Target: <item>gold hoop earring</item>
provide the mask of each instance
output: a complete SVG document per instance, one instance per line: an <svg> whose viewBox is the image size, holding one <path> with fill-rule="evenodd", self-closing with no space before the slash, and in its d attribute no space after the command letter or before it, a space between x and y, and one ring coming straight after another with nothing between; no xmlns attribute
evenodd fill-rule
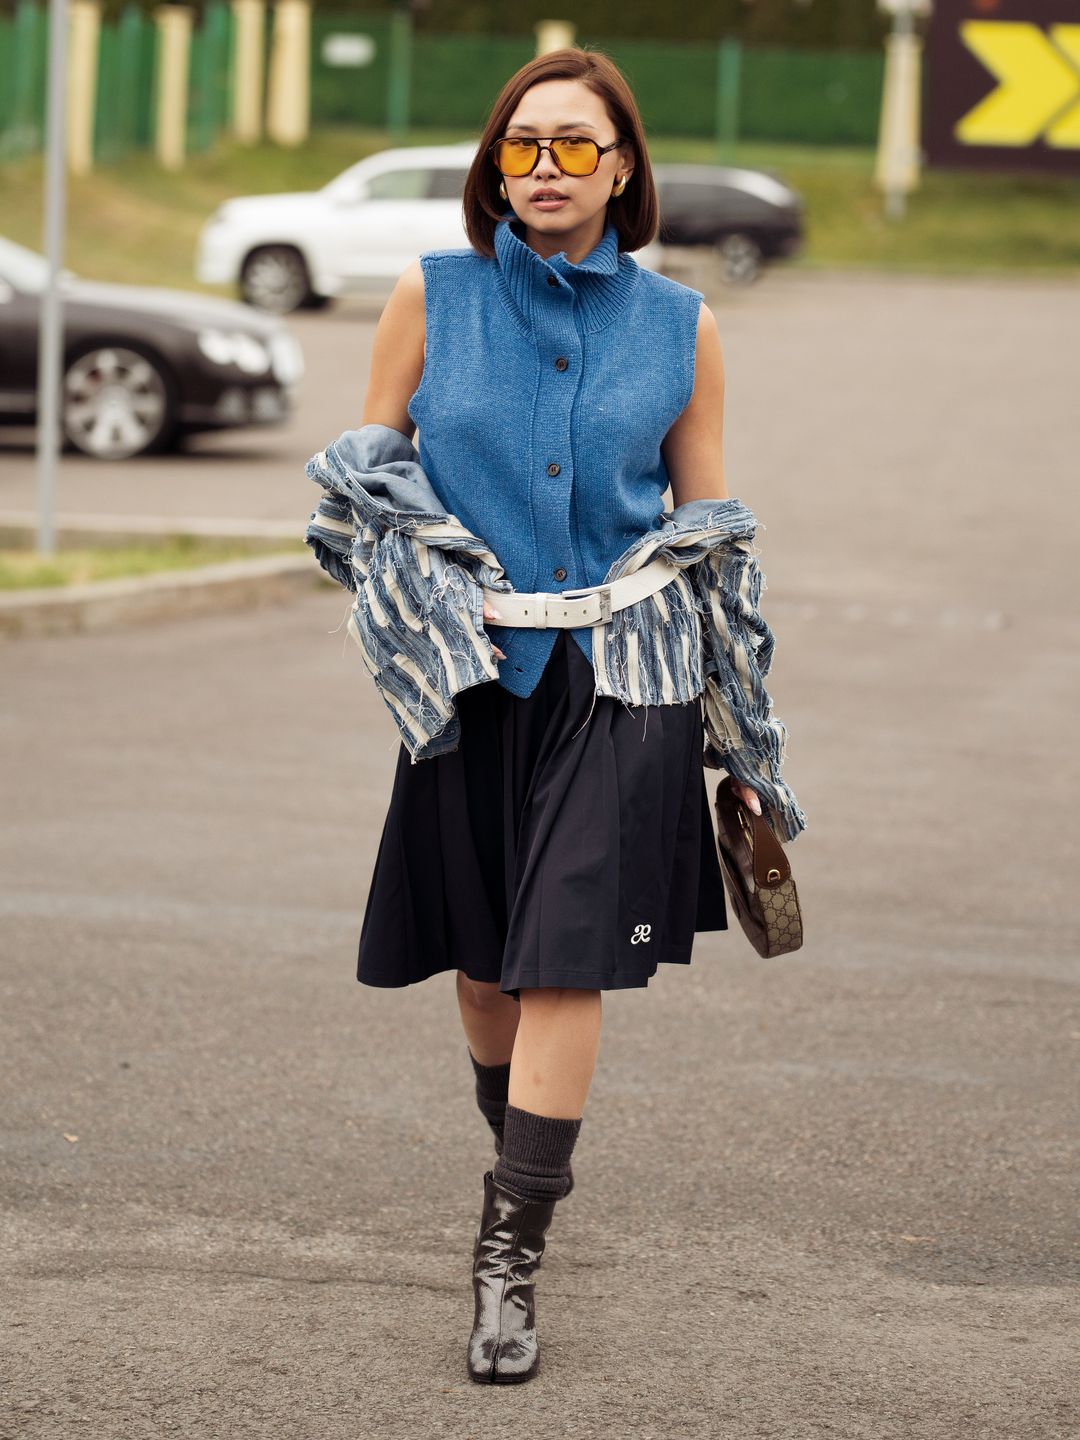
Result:
<svg viewBox="0 0 1080 1440"><path fill-rule="evenodd" d="M629 176L622 176L617 185L613 187L611 193L614 198L622 195L628 182Z"/></svg>
<svg viewBox="0 0 1080 1440"><path fill-rule="evenodd" d="M504 181L500 180L499 189L499 193L504 200L509 200Z"/></svg>

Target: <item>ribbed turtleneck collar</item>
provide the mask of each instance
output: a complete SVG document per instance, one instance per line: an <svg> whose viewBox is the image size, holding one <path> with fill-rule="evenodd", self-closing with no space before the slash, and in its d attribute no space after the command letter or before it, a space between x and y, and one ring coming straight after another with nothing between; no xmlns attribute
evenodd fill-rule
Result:
<svg viewBox="0 0 1080 1440"><path fill-rule="evenodd" d="M557 289L549 284L549 276L556 276L559 288L573 290L582 330L589 332L600 330L613 321L626 304L639 273L637 262L618 249L618 231L610 219L606 223L602 238L589 254L578 264L569 261L564 250L545 260L518 233L525 228L512 209L508 209L496 224L494 241L500 281L505 295L526 331L531 331L534 306L550 303Z"/></svg>

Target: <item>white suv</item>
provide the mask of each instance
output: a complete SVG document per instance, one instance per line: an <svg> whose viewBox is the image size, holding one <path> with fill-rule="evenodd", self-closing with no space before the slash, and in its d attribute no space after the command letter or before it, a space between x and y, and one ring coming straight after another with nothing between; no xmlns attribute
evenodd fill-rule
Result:
<svg viewBox="0 0 1080 1440"><path fill-rule="evenodd" d="M424 250L468 246L462 215L463 184L477 148L474 141L453 145L386 149L357 162L317 191L244 197L226 201L203 226L197 244L196 277L205 284L238 284L242 298L258 308L280 313L321 305L333 297L356 293L384 298L406 266ZM636 252L634 258L646 268L656 268L661 246L654 244Z"/></svg>

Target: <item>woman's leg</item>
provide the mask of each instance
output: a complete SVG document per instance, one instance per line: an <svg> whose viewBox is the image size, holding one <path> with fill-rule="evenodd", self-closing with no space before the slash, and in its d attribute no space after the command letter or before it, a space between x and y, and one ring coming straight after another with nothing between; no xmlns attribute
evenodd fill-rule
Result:
<svg viewBox="0 0 1080 1440"><path fill-rule="evenodd" d="M515 1193L530 1199L562 1198L573 1186L571 1157L580 1129L585 1101L595 1067L601 1020L601 991L567 987L542 987L520 990L521 1015L509 1071L508 1102L505 1108L502 1147L494 1169L495 1180Z"/></svg>
<svg viewBox="0 0 1080 1440"><path fill-rule="evenodd" d="M510 1070L510 1059L520 1012L518 1003L510 996L502 993L497 982L472 982L460 969L457 973L457 992L462 1021L468 1044L468 1052L475 1076L475 1090L477 1106L490 1127L494 1137L497 1155L502 1149Z"/></svg>
<svg viewBox="0 0 1080 1440"><path fill-rule="evenodd" d="M457 971L457 996L476 1078L477 1104L495 1134L501 1177L524 1188L525 1193L567 1192L574 1185L570 1161L597 1058L601 1017L601 991L567 987L522 988L519 1002L502 993L497 982L476 982ZM512 1123L511 1154L503 1153L508 1104Z"/></svg>
<svg viewBox="0 0 1080 1440"><path fill-rule="evenodd" d="M510 1063L521 1011L518 1002L500 991L499 982L480 982L471 980L459 969L456 976L458 1003L469 1049L475 1060L482 1066L495 1066Z"/></svg>
<svg viewBox="0 0 1080 1440"><path fill-rule="evenodd" d="M556 1203L572 1189L571 1155L582 1123L581 1114L595 1066L600 1030L601 992L561 987L520 989L520 1015L509 1070L509 1090L503 1147L493 1169L485 1174L485 1199L473 1253L474 1321L468 1349L468 1369L473 1379L485 1382L526 1380L535 1373L539 1360L533 1278L546 1247L546 1237Z"/></svg>
<svg viewBox="0 0 1080 1440"><path fill-rule="evenodd" d="M520 1017L512 1052L508 1103L517 1108L548 1117L580 1119L596 1065L601 1024L602 991L568 987L545 987L520 990Z"/></svg>

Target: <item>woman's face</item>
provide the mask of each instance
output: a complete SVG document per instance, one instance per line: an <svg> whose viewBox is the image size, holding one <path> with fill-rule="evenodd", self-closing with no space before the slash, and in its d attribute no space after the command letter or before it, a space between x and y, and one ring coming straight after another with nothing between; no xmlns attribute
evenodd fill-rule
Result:
<svg viewBox="0 0 1080 1440"><path fill-rule="evenodd" d="M633 173L633 148L625 143L600 157L598 170L589 176L564 175L547 150L542 151L532 171L522 177L503 176L510 206L521 220L538 232L561 235L572 231L606 208L616 181ZM602 148L616 140L618 134L601 97L580 81L559 79L539 82L524 93L503 131L504 136L535 138L545 144L557 136L582 135L594 140ZM564 199L545 203L536 193L551 191Z"/></svg>

